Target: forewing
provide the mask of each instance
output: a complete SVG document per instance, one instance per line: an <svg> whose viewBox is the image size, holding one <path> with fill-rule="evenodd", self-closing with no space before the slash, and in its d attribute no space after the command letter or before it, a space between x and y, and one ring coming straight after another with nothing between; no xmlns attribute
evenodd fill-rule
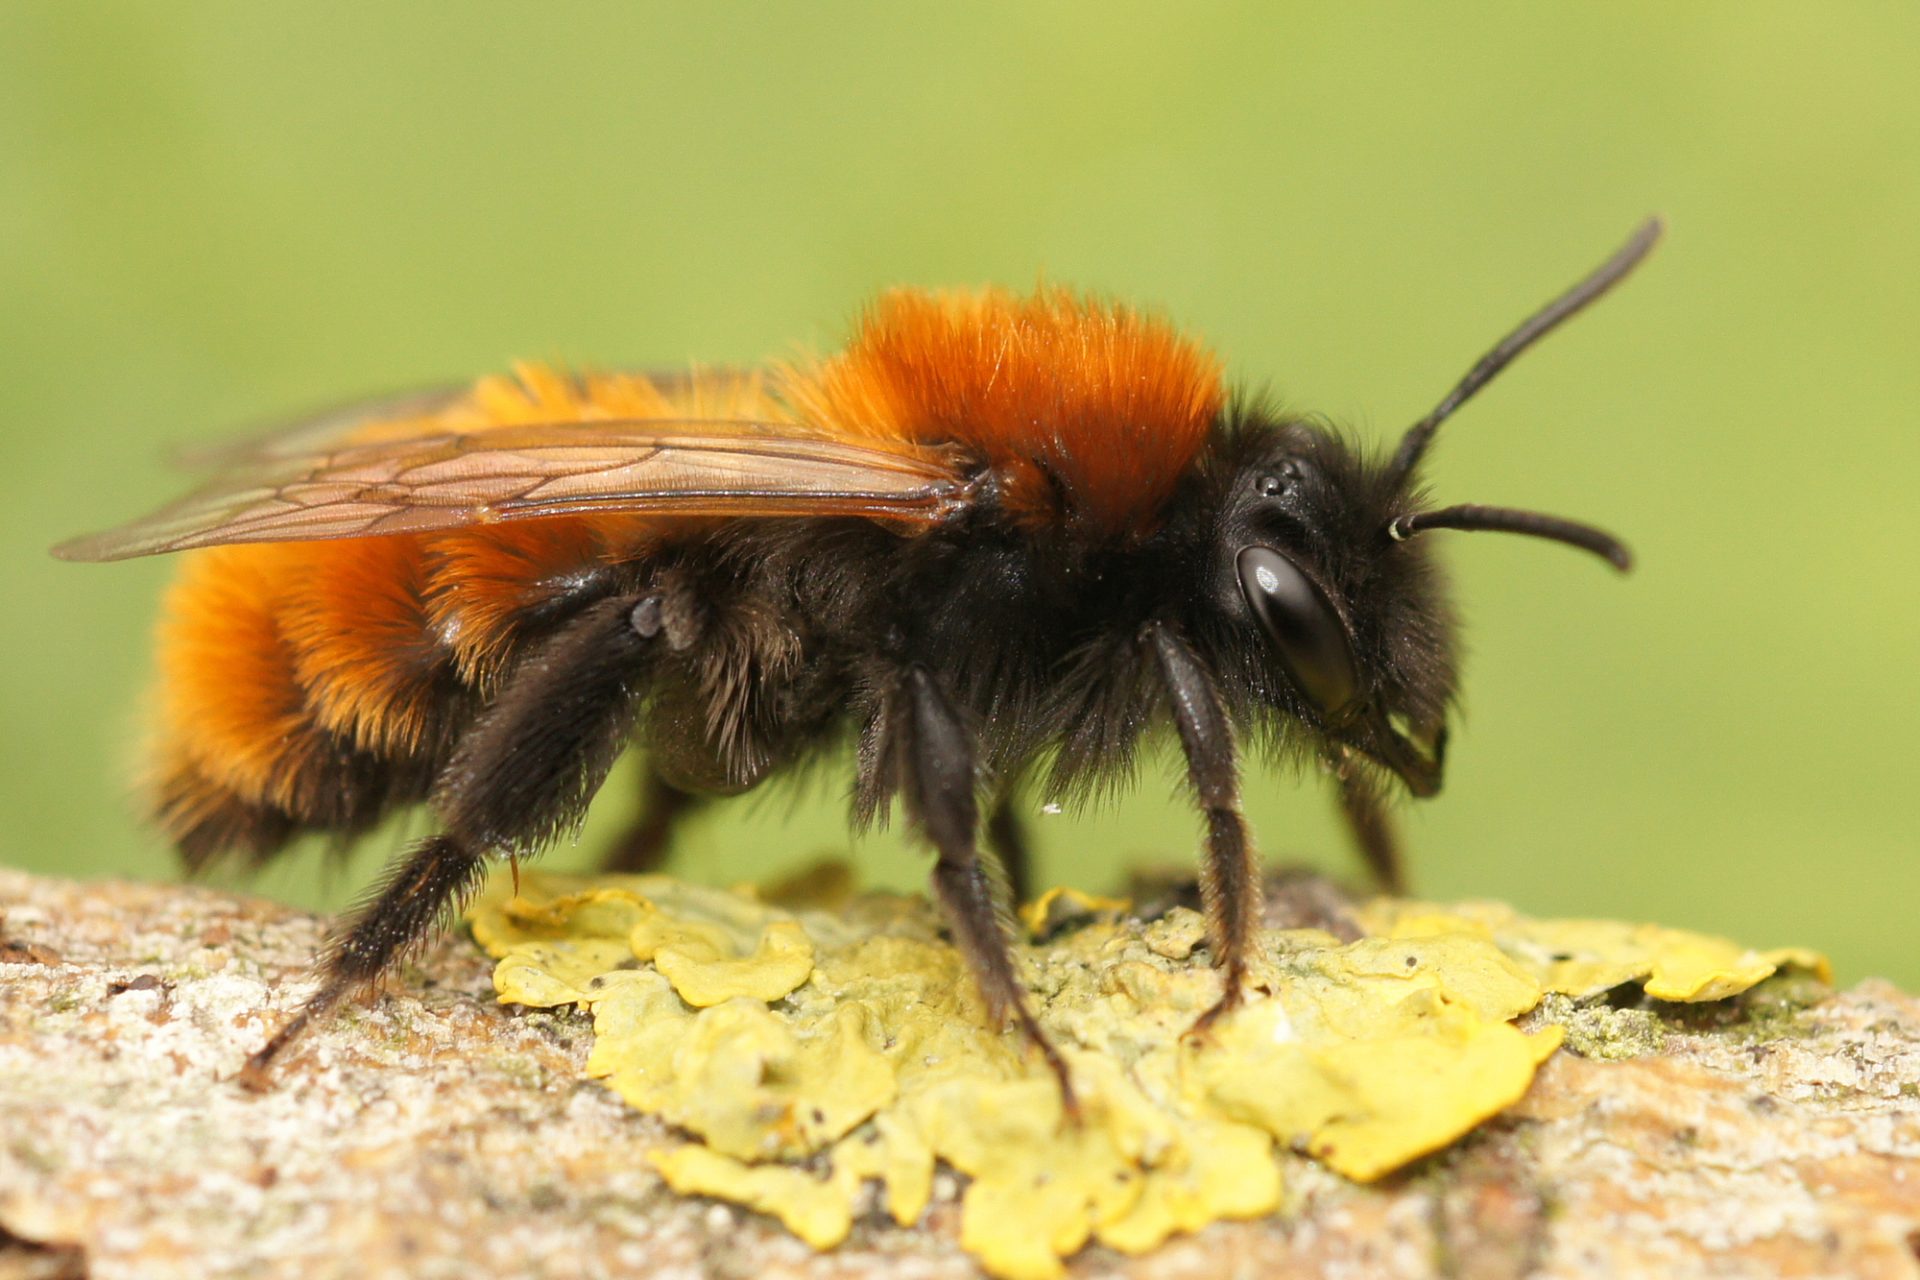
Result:
<svg viewBox="0 0 1920 1280"><path fill-rule="evenodd" d="M69 560L109 560L230 543L333 539L431 531L503 521L599 512L645 513L666 516L856 516L931 525L955 513L972 500L960 458L950 451L886 442L856 443L810 435L791 424L648 419L635 421L567 422L493 428L473 433L438 432L288 456L271 449L142 520L58 545L53 554Z"/></svg>

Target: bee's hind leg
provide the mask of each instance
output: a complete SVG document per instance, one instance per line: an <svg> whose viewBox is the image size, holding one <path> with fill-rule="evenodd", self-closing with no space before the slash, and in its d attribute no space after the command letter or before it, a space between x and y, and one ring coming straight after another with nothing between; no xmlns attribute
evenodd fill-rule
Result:
<svg viewBox="0 0 1920 1280"><path fill-rule="evenodd" d="M558 834L574 827L634 731L659 634L657 595L604 598L583 610L524 657L499 695L461 739L430 800L444 829L412 848L337 934L319 962L319 988L249 1061L240 1080L253 1088L266 1085L276 1059L347 997L370 988L427 940L477 887L490 859L537 854Z"/></svg>
<svg viewBox="0 0 1920 1280"><path fill-rule="evenodd" d="M371 985L428 939L451 908L469 896L485 874L485 854L455 836L443 835L426 839L382 881L376 893L356 911L350 924L331 940L320 961L320 987L247 1063L239 1078L249 1089L263 1089L270 1083L272 1066L281 1054L350 995Z"/></svg>

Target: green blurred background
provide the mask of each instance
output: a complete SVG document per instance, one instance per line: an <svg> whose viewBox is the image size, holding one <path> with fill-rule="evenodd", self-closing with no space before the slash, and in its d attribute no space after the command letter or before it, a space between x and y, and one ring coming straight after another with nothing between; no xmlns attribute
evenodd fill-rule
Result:
<svg viewBox="0 0 1920 1280"><path fill-rule="evenodd" d="M1530 356L1448 428L1430 473L1443 499L1510 502L1602 521L1629 535L1642 566L1623 581L1587 558L1521 539L1450 537L1472 653L1446 796L1405 815L1419 888L1434 896L1501 896L1536 912L1646 918L1829 950L1847 980L1875 971L1920 985L1916 714L1920 710L1914 497L1920 455L1920 9L1909 3L1237 5L834 5L15 3L0 7L0 398L7 625L0 639L0 861L74 875L173 876L173 862L136 815L127 786L162 560L84 567L50 561L47 543L136 514L179 488L163 450L351 395L466 377L523 354L606 364L751 360L833 341L863 297L888 284L1065 281L1156 305L1215 344L1239 378L1385 437L1416 418L1504 328L1604 257L1646 212L1666 214L1670 238L1639 278ZM1191 856L1197 827L1162 756L1116 812L1040 817L1044 877L1107 886L1131 860ZM677 869L718 882L763 875L846 845L838 797L737 803L691 832ZM1320 787L1259 776L1247 801L1267 855L1351 868ZM314 854L271 871L264 890L308 903L341 903L403 834L391 832L331 874ZM891 836L856 849L869 880L918 886L924 858ZM617 777L581 845L553 858L577 864L630 807Z"/></svg>

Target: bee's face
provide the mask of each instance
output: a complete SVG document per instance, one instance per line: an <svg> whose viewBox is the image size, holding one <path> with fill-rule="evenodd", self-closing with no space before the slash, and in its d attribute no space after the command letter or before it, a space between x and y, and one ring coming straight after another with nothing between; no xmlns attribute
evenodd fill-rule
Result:
<svg viewBox="0 0 1920 1280"><path fill-rule="evenodd" d="M1334 435L1315 427L1289 423L1234 468L1213 554L1221 562L1219 601L1253 643L1277 697L1273 699L1325 738L1329 755L1338 760L1357 752L1398 775L1416 796L1433 795L1441 786L1446 710L1455 692L1452 629L1437 576L1423 549L1388 537L1387 524L1401 509L1401 496L1379 481L1380 470Z"/></svg>

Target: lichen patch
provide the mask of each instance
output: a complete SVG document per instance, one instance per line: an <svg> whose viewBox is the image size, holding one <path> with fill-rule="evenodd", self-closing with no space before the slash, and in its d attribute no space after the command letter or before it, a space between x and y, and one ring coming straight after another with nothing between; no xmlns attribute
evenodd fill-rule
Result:
<svg viewBox="0 0 1920 1280"><path fill-rule="evenodd" d="M1824 973L1824 960L1806 951L1755 952L1721 940L1652 926L1528 920L1501 906L1374 902L1356 915L1366 935L1347 943L1314 929L1263 933L1248 1003L1197 1038L1189 1030L1221 994L1197 916L1177 910L1148 923L1128 914L1126 904L1056 890L1025 916L1035 940L1021 950L1038 1018L1066 1056L1083 1109L1078 1123L1065 1114L1056 1082L1013 1033L989 1027L960 956L940 938L934 909L915 898L864 898L850 911L828 912L651 876L581 878L523 872L518 896L505 876L490 884L470 911L475 937L497 960L494 982L502 1002L589 1009L596 1039L586 1068L633 1107L674 1124L687 1140L652 1161L675 1191L721 1197L773 1216L816 1249L840 1244L870 1202L905 1225L925 1212L941 1165L965 1175L960 1240L991 1274L1016 1280L1060 1276L1066 1259L1092 1241L1134 1255L1220 1219L1264 1216L1283 1204L1281 1152L1297 1149L1353 1181L1374 1181L1452 1143L1520 1099L1567 1034L1557 1017L1515 1025L1549 994L1569 1007L1628 982L1660 1001L1721 1000L1792 965Z"/></svg>

